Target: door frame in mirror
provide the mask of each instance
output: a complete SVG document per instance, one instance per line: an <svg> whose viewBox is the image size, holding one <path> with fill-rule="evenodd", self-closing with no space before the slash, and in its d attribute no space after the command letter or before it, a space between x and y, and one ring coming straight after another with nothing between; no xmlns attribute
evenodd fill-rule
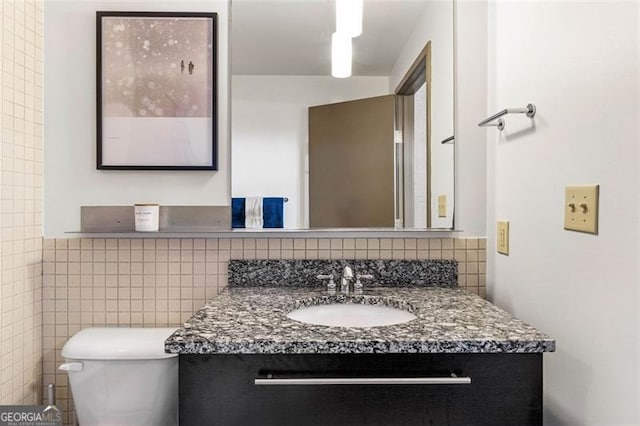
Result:
<svg viewBox="0 0 640 426"><path fill-rule="evenodd" d="M423 84L426 84L426 150L427 154L426 163L426 218L427 228L431 228L432 224L431 180L431 127L431 92L432 73L431 50L431 41L429 41L416 58L396 88L395 93L398 97L398 107L399 115L396 120L396 124L397 130L401 130L405 134L404 128L406 123L405 104L404 100L408 97L412 97L421 88ZM402 199L402 205L404 205L404 194L399 194Z"/></svg>

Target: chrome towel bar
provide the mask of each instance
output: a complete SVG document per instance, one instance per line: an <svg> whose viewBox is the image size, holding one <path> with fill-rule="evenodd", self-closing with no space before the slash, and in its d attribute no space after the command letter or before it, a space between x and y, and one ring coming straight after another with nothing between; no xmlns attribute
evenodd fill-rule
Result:
<svg viewBox="0 0 640 426"><path fill-rule="evenodd" d="M488 118L482 121L478 124L480 127L491 126L496 126L499 130L503 130L505 126L505 121L501 117L508 114L526 114L527 117L532 118L536 115L536 106L530 102L525 108L508 108L504 109ZM495 123L491 123L496 120L499 120Z"/></svg>
<svg viewBox="0 0 640 426"><path fill-rule="evenodd" d="M449 144L454 143L455 136L451 136L441 141L441 144Z"/></svg>

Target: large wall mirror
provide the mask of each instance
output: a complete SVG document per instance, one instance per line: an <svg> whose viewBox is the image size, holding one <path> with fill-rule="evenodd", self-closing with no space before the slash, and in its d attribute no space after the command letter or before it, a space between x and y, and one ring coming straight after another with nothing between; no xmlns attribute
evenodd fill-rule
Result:
<svg viewBox="0 0 640 426"><path fill-rule="evenodd" d="M284 199L283 227L288 229L359 228L449 229L454 227L454 139L453 0L364 0L362 34L353 40L352 76L348 78L331 77L331 37L335 29L335 0L232 0L231 42L232 166L232 195L235 200Z"/></svg>

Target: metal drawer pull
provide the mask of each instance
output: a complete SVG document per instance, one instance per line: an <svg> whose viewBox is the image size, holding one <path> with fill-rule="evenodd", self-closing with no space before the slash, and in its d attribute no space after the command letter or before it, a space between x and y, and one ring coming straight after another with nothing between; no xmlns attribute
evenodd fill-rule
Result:
<svg viewBox="0 0 640 426"><path fill-rule="evenodd" d="M413 377L381 378L285 378L256 378L254 382L257 386L268 385L456 385L471 384L471 377L458 377L453 375L450 377Z"/></svg>

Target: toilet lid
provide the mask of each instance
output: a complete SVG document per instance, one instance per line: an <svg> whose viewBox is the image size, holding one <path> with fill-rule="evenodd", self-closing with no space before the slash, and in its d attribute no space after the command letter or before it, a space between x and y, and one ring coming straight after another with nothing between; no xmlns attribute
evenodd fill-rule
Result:
<svg viewBox="0 0 640 426"><path fill-rule="evenodd" d="M164 342L177 328L126 328L106 327L104 328L90 328L84 329L77 333L67 341L62 350L62 356L67 359L86 360L131 360L172 358L178 354L169 354L164 352Z"/></svg>

